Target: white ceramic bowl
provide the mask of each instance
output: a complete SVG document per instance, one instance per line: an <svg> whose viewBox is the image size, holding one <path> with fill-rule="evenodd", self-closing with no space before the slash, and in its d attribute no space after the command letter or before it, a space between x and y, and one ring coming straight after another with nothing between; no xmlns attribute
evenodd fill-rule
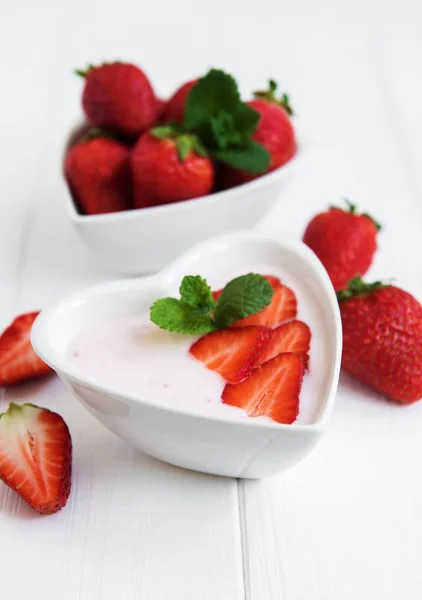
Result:
<svg viewBox="0 0 422 600"><path fill-rule="evenodd" d="M66 182L63 177L64 194L67 210L70 220L85 243L99 259L122 274L135 275L153 273L165 267L178 256L194 245L214 236L241 229L248 229L255 226L281 194L291 173L303 155L303 145L300 139L296 156L285 165L273 172L238 187L199 198L167 205L99 215L83 215L78 212ZM80 126L71 132L70 143L74 138Z"/></svg>
<svg viewBox="0 0 422 600"><path fill-rule="evenodd" d="M241 232L210 240L194 248L159 274L144 278L125 280L94 287L71 296L52 309L42 313L35 322L31 336L32 343L37 353L54 369L87 409L112 431L139 449L157 458L182 467L219 475L249 478L259 478L276 473L292 466L308 454L321 437L332 409L338 382L341 353L341 323L336 297L326 272L314 254L302 242L282 243L267 235L255 232ZM152 398L140 398L113 392L100 380L83 375L66 356L66 349L75 334L94 323L136 313L149 307L158 296L174 295L184 275L197 273L210 278L218 272L221 262L241 271L246 261L257 264L257 260L268 265L281 265L311 287L314 301L320 310L328 336L326 363L329 367L322 395L323 399L313 422L307 425L258 422L254 419L235 421L201 415L155 404Z"/></svg>

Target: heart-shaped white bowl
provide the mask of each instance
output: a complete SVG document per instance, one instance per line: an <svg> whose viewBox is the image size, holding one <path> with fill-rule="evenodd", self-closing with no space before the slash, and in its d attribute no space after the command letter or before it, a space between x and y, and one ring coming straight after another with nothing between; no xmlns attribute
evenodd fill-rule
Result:
<svg viewBox="0 0 422 600"><path fill-rule="evenodd" d="M299 135L297 153L289 162L276 170L257 179L237 187L190 200L159 206L98 215L84 215L79 213L65 180L62 183L67 213L72 224L88 248L104 263L123 274L130 275L149 274L165 267L181 254L196 244L215 236L241 229L248 229L254 227L273 205L283 192L291 174L303 158L306 147ZM71 145L81 129L81 124L72 130L65 150Z"/></svg>
<svg viewBox="0 0 422 600"><path fill-rule="evenodd" d="M320 439L332 409L338 384L342 343L340 314L334 290L322 265L312 252L301 242L281 242L268 235L252 231L235 233L210 240L194 248L163 271L150 277L119 281L87 289L64 300L55 307L40 314L32 329L31 340L36 352L55 370L88 410L113 432L147 454L175 465L212 474L248 478L260 478L285 470L304 458ZM176 295L181 280L185 274L201 274L213 285L222 270L239 274L249 272L257 264L265 264L269 272L276 273L282 267L284 273L290 273L308 289L313 306L318 309L326 337L324 363L326 372L321 384L317 406L309 423L286 425L254 419L235 420L198 414L155 403L154 398L139 398L109 387L94 377L87 376L67 357L66 349L77 334L94 324L136 314L147 309L157 297Z"/></svg>

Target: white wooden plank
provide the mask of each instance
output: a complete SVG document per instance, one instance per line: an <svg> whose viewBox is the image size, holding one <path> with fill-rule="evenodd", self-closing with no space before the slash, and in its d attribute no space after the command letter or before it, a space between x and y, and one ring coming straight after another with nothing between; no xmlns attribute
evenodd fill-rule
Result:
<svg viewBox="0 0 422 600"><path fill-rule="evenodd" d="M39 518L6 487L0 487L0 569L14 585L2 588L2 595L12 600L29 596L37 600L93 600L150 598L154 600L239 600L244 597L236 482L172 468L140 454L103 428L54 380L28 385L3 394L1 409L10 401L30 401L60 412L69 425L74 443L73 491L67 508L53 517ZM0 303L3 325L17 312L46 307L73 290L115 276L90 255L70 227L63 210L61 193L61 152L67 130L78 117L81 83L70 70L88 62L118 57L136 59L163 77L158 85L167 93L183 79L203 70L212 34L191 30L189 19L175 31L171 19L163 19L158 4L148 17L140 5L124 1L119 8L134 15L116 24L116 6L102 3L102 27L96 26L98 14L95 3L74 2L66 7L47 1L32 7L27 3L24 23L20 11L10 8L8 22L1 25L3 55L3 76L17 84L22 75L21 87L9 95L8 116L2 115L2 133L12 139L16 130L24 131L30 150L23 146L22 136L0 152L10 163L9 175L0 174L2 196L13 196L17 204L21 196L32 202L29 214L23 204L16 205L20 223L1 201L0 249L8 253L8 261L0 261L1 286L8 289ZM162 33L168 30L175 48L180 35L197 49L178 72L168 68L168 52L154 52L158 22ZM18 30L22 32L23 44L17 49L14 38ZM180 56L186 54L186 45L178 48ZM28 102L28 89L32 92L33 102ZM42 118L47 113L49 126Z"/></svg>
<svg viewBox="0 0 422 600"><path fill-rule="evenodd" d="M236 599L243 597L239 524L236 483L231 480L192 473L165 465L141 455L98 424L57 381L32 384L6 393L5 400L30 401L61 413L70 427L74 443L74 471L72 496L66 509L52 518L38 518L6 488L0 488L0 525L2 532L0 540L0 562L14 579L16 598L31 594L35 598L60 598L72 600L78 597L100 599L152 597L159 599L173 598ZM89 281L104 279L104 274L92 268L88 257L69 231L47 201L44 206L35 206L17 304L18 311L46 305ZM20 578L16 575L23 565L32 573L30 577ZM36 539L36 563L33 562L34 547L27 539Z"/></svg>
<svg viewBox="0 0 422 600"><path fill-rule="evenodd" d="M214 1L209 7L189 0L164 5L121 0L118 13L115 3L102 2L100 27L98 3L76 1L67 5L47 1L8 7L7 18L0 20L0 63L3 81L11 83L2 89L0 195L0 326L5 325L16 311L46 306L74 288L113 276L83 249L62 212L59 176L63 137L78 113L77 102L81 85L70 69L92 61L121 57L138 60L152 74L161 95L170 92L181 81L202 72L207 64L225 67L238 74L245 92L262 85L272 75L291 93L302 132L313 149L296 185L267 222L267 227L300 233L311 213L347 195L386 224L372 276L397 275L399 283L421 297L420 258L420 176L413 165L418 166L420 91L414 73L421 63L418 37L420 14L417 3L406 2L360 2L323 0L317 4L304 0L293 3L266 0L256 3ZM140 456L102 428L55 382L35 384L7 394L7 399L29 399L62 412L71 427L75 443L75 490L68 508L59 515L41 521L3 489L0 493L0 563L14 585L6 597L106 599L111 598L237 600L243 596L236 490L232 482L184 472ZM270 482L241 484L243 549L246 565L246 596L253 600L279 600L371 598L420 598L422 588L420 575L422 483L418 461L420 408L396 409L345 379L330 429L314 455L294 471ZM38 201L27 214L26 201ZM386 43L377 46L380 30Z"/></svg>
<svg viewBox="0 0 422 600"><path fill-rule="evenodd" d="M369 599L375 598L416 600L422 593L422 579L419 567L422 557L421 532L422 512L421 508L422 478L419 465L422 443L419 433L422 405L405 408L391 405L343 375L332 422L325 437L315 453L293 471L265 483L242 483L242 517L248 530L247 589L252 600ZM294 37L290 37L290 49L298 73L306 73L306 79L296 87L300 102L300 118L315 147L304 175L264 224L281 233L287 228L299 234L313 212L346 196L374 214L385 226L380 239L380 250L368 277L395 276L398 283L422 299L421 221L420 200L392 123L391 108L374 59L374 39L366 37L366 24L351 23L348 30L343 19L338 29L327 31L324 42L306 29L306 46ZM388 82L398 97L400 91L387 64ZM409 67L408 92L416 73ZM414 64L422 58L420 45ZM309 97L309 87L319 91ZM411 102L421 104L421 94ZM419 158L409 149L415 162ZM317 19L315 30L322 26Z"/></svg>

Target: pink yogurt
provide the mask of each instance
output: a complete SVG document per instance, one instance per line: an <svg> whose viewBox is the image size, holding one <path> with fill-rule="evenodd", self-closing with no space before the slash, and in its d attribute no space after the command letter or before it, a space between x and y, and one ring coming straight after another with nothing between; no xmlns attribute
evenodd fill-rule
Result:
<svg viewBox="0 0 422 600"><path fill-rule="evenodd" d="M221 403L221 395L226 383L220 375L205 368L203 364L189 354L190 345L200 336L181 335L164 331L152 324L147 313L121 317L108 322L98 323L76 335L67 348L67 357L82 373L96 379L116 393L124 393L162 405L169 406L198 414L223 417L236 420L249 419L244 410ZM301 282L290 273L279 268L259 264L253 265L246 271L275 275L294 290L298 300L298 318L306 322L310 327L312 334L309 371L305 374L301 391L299 415L295 423L304 424L313 422L323 401L323 392L329 373L327 361L327 332L317 301L313 296L311 282ZM226 282L241 273L222 273L218 280L210 282L214 290L223 287ZM258 421L274 422L266 417L257 417Z"/></svg>

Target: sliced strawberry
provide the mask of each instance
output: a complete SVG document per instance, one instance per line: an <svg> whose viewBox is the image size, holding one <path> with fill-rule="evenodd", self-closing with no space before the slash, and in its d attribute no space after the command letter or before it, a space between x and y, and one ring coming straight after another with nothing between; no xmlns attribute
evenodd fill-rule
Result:
<svg viewBox="0 0 422 600"><path fill-rule="evenodd" d="M270 305L259 313L233 323L230 327L237 328L241 328L247 326L259 325L272 328L277 326L284 322L295 318L297 314L297 302L295 294L291 289L284 285L280 284L274 291L273 297Z"/></svg>
<svg viewBox="0 0 422 600"><path fill-rule="evenodd" d="M261 355L260 362L262 364L278 355L278 354L287 352L296 354L301 359L306 367L309 358L309 354L311 337L311 332L308 326L303 322L298 320L294 320L283 324L271 331L270 337Z"/></svg>
<svg viewBox="0 0 422 600"><path fill-rule="evenodd" d="M271 275L263 275L264 278L270 283L274 290L281 286L281 282L279 278L275 276ZM213 298L216 302L220 296L223 290L224 289L220 289L212 292Z"/></svg>
<svg viewBox="0 0 422 600"><path fill-rule="evenodd" d="M41 360L34 351L30 342L30 333L32 325L39 313L40 312L32 312L16 317L12 323L3 333L0 337L0 386L6 386L27 380L37 378L52 372L52 369Z"/></svg>
<svg viewBox="0 0 422 600"><path fill-rule="evenodd" d="M302 361L296 355L289 353L283 353L270 360L260 367L255 369L247 379L237 385L227 384L223 390L222 399L223 403L242 408L250 417L267 416L280 423L291 424L296 420L299 408L299 397L303 374L303 368Z"/></svg>
<svg viewBox="0 0 422 600"><path fill-rule="evenodd" d="M216 331L203 336L191 346L190 353L199 360L209 369L218 372L223 378L232 383L237 383L246 378L259 363L260 355L270 333L265 327L249 327L237 330L227 329Z"/></svg>
<svg viewBox="0 0 422 600"><path fill-rule="evenodd" d="M271 275L263 275L264 278L270 283L274 290L281 286L282 285L281 281L278 277Z"/></svg>
<svg viewBox="0 0 422 600"><path fill-rule="evenodd" d="M11 403L7 411L0 416L0 477L3 482L19 494L33 509L42 514L52 514L64 507L70 494L72 462L72 444L69 431L61 416L51 411L28 404L22 406Z"/></svg>

